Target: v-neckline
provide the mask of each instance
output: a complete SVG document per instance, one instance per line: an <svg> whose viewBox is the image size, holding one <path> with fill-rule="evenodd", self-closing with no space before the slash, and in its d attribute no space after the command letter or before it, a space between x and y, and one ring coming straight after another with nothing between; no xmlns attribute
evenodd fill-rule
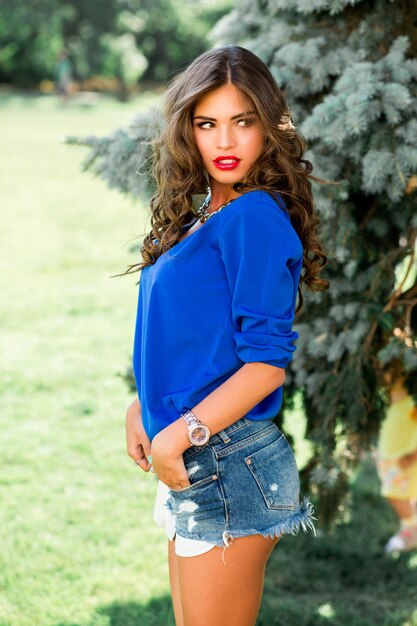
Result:
<svg viewBox="0 0 417 626"><path fill-rule="evenodd" d="M181 243L194 235L199 230L204 226L204 224L200 224L202 225L190 234L187 234L190 229L199 221L197 217L194 222L187 224L183 226L188 226L184 232L182 238L178 241L176 245L178 245L178 243Z"/></svg>
<svg viewBox="0 0 417 626"><path fill-rule="evenodd" d="M189 235L187 235L181 239L177 242L174 247L178 246L178 244L182 243L186 240L191 237L203 227L209 220L207 220L201 224L201 226L192 233ZM184 232L186 233L199 221L199 217L197 215L196 218L194 222L183 225L183 228L189 226L189 228ZM238 200L247 194L241 194L241 195L235 198L233 198L233 202L234 201ZM212 213L216 214L221 211L216 210ZM224 208L226 208L228 204L232 203L230 202L226 204Z"/></svg>

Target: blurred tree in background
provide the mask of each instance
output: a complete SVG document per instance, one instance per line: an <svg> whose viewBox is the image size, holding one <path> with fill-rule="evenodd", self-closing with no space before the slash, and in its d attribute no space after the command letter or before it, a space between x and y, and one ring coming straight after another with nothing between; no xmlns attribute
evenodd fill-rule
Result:
<svg viewBox="0 0 417 626"><path fill-rule="evenodd" d="M48 75L52 78L56 55L63 46L63 40L61 34L63 22L69 17L71 10L57 0L42 0L38 2L28 3L23 0L3 0L0 4L0 82L23 86L33 86Z"/></svg>
<svg viewBox="0 0 417 626"><path fill-rule="evenodd" d="M157 82L167 81L171 74L190 62L194 58L207 49L209 42L207 36L209 30L221 16L232 8L232 2L213 2L194 0L128 0L125 9L119 16L124 28L129 30L134 34L136 46L146 58L147 66L141 78Z"/></svg>
<svg viewBox="0 0 417 626"><path fill-rule="evenodd" d="M417 223L416 200L417 178L417 53L416 1L382 0L236 0L234 9L217 23L210 36L214 45L239 44L252 50L267 63L289 101L295 125L308 142L306 157L313 161L317 175L339 181L337 186L314 186L321 223L321 231L330 259L324 275L332 281L329 293L306 293L306 304L296 326L300 334L296 356L288 371L284 405L279 420L292 407L296 392L301 389L307 424L306 436L312 444L312 456L302 475L306 488L316 493L321 521L329 525L339 511L348 509L348 480L362 453L373 444L386 404L382 378L385 366L399 358L407 374L408 384L417 400L417 359L416 340L417 284L415 250ZM157 132L152 114L139 116L129 128L117 131L111 137L71 140L91 147L85 168L100 174L109 185L130 193L151 196L153 182L142 167L142 176L137 175L138 167L147 163L150 155L147 140Z"/></svg>
<svg viewBox="0 0 417 626"><path fill-rule="evenodd" d="M230 0L222 0L197 2L193 0L111 0L96 0L35 0L29 3L24 0L3 0L0 4L0 82L12 84L21 87L35 87L44 79L53 79L55 66L58 53L65 47L74 65L76 79L83 80L92 76L99 76L118 79L122 93L141 78L157 82L165 82L172 72L188 63L208 47L207 33L216 21L231 8Z"/></svg>

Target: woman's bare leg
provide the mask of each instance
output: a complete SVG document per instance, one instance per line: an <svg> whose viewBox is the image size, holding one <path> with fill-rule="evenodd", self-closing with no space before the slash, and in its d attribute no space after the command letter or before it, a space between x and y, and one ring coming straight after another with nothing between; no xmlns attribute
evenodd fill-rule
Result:
<svg viewBox="0 0 417 626"><path fill-rule="evenodd" d="M216 547L205 554L193 557L177 557L180 591L183 616L183 626L254 626L259 610L263 594L265 566L272 551L279 538L264 538L260 534L234 539L228 548ZM224 549L224 563L221 557Z"/></svg>
<svg viewBox="0 0 417 626"><path fill-rule="evenodd" d="M176 626L184 626L183 615L180 594L177 557L175 553L175 541L168 540L168 552L169 574L170 585Z"/></svg>

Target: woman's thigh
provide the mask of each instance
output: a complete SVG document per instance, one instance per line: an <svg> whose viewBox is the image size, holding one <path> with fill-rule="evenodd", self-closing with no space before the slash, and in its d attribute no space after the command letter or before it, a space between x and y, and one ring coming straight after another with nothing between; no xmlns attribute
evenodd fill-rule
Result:
<svg viewBox="0 0 417 626"><path fill-rule="evenodd" d="M184 619L184 626L254 626L261 602L264 583L265 566L270 555L279 538L265 538L258 534L235 539L227 549L217 546L205 554L194 557L177 557L181 601ZM224 550L224 560L221 558Z"/></svg>
<svg viewBox="0 0 417 626"><path fill-rule="evenodd" d="M177 557L175 553L175 541L168 540L168 553L169 575L171 594L176 626L184 626L179 583Z"/></svg>

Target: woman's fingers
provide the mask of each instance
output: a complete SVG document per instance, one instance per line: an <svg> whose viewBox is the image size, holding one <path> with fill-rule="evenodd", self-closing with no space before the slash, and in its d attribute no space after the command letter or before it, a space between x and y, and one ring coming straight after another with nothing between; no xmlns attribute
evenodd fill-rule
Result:
<svg viewBox="0 0 417 626"><path fill-rule="evenodd" d="M143 430L143 434L141 434L141 438L140 439L144 454L144 456L148 459L150 464L152 464L151 447L151 443L145 432Z"/></svg>
<svg viewBox="0 0 417 626"><path fill-rule="evenodd" d="M131 449L128 448L128 454L135 462L138 466L146 472L149 472L152 466L144 453L143 446L140 444L135 446Z"/></svg>
<svg viewBox="0 0 417 626"><path fill-rule="evenodd" d="M151 453L151 443L143 427L141 413L139 404L135 401L130 404L126 413L126 433L127 453L135 462L140 468L147 472L149 472L153 464L148 459Z"/></svg>
<svg viewBox="0 0 417 626"><path fill-rule="evenodd" d="M186 471L178 473L178 470L175 474L172 470L161 473L161 475L158 474L158 478L167 485L170 489L175 490L179 490L187 487L191 485L188 474L184 467L184 469Z"/></svg>
<svg viewBox="0 0 417 626"><path fill-rule="evenodd" d="M136 459L133 457L131 458L134 458L136 464L142 469L146 472L149 472L150 468L150 465L144 455L142 455Z"/></svg>
<svg viewBox="0 0 417 626"><path fill-rule="evenodd" d="M145 433L143 433L143 437L141 439L141 443L143 454L141 458L146 465L147 468L146 471L150 471L154 472L154 471L152 463L151 448L151 444L148 438Z"/></svg>
<svg viewBox="0 0 417 626"><path fill-rule="evenodd" d="M181 479L183 480L178 480L170 485L168 483L169 488L175 491L176 490L180 490L185 488L191 485L190 481L189 480Z"/></svg>
<svg viewBox="0 0 417 626"><path fill-rule="evenodd" d="M130 432L127 428L127 453L129 457L133 459L138 466L142 469L147 472L150 470L151 465L148 461L144 449L144 447L139 438L139 434Z"/></svg>

